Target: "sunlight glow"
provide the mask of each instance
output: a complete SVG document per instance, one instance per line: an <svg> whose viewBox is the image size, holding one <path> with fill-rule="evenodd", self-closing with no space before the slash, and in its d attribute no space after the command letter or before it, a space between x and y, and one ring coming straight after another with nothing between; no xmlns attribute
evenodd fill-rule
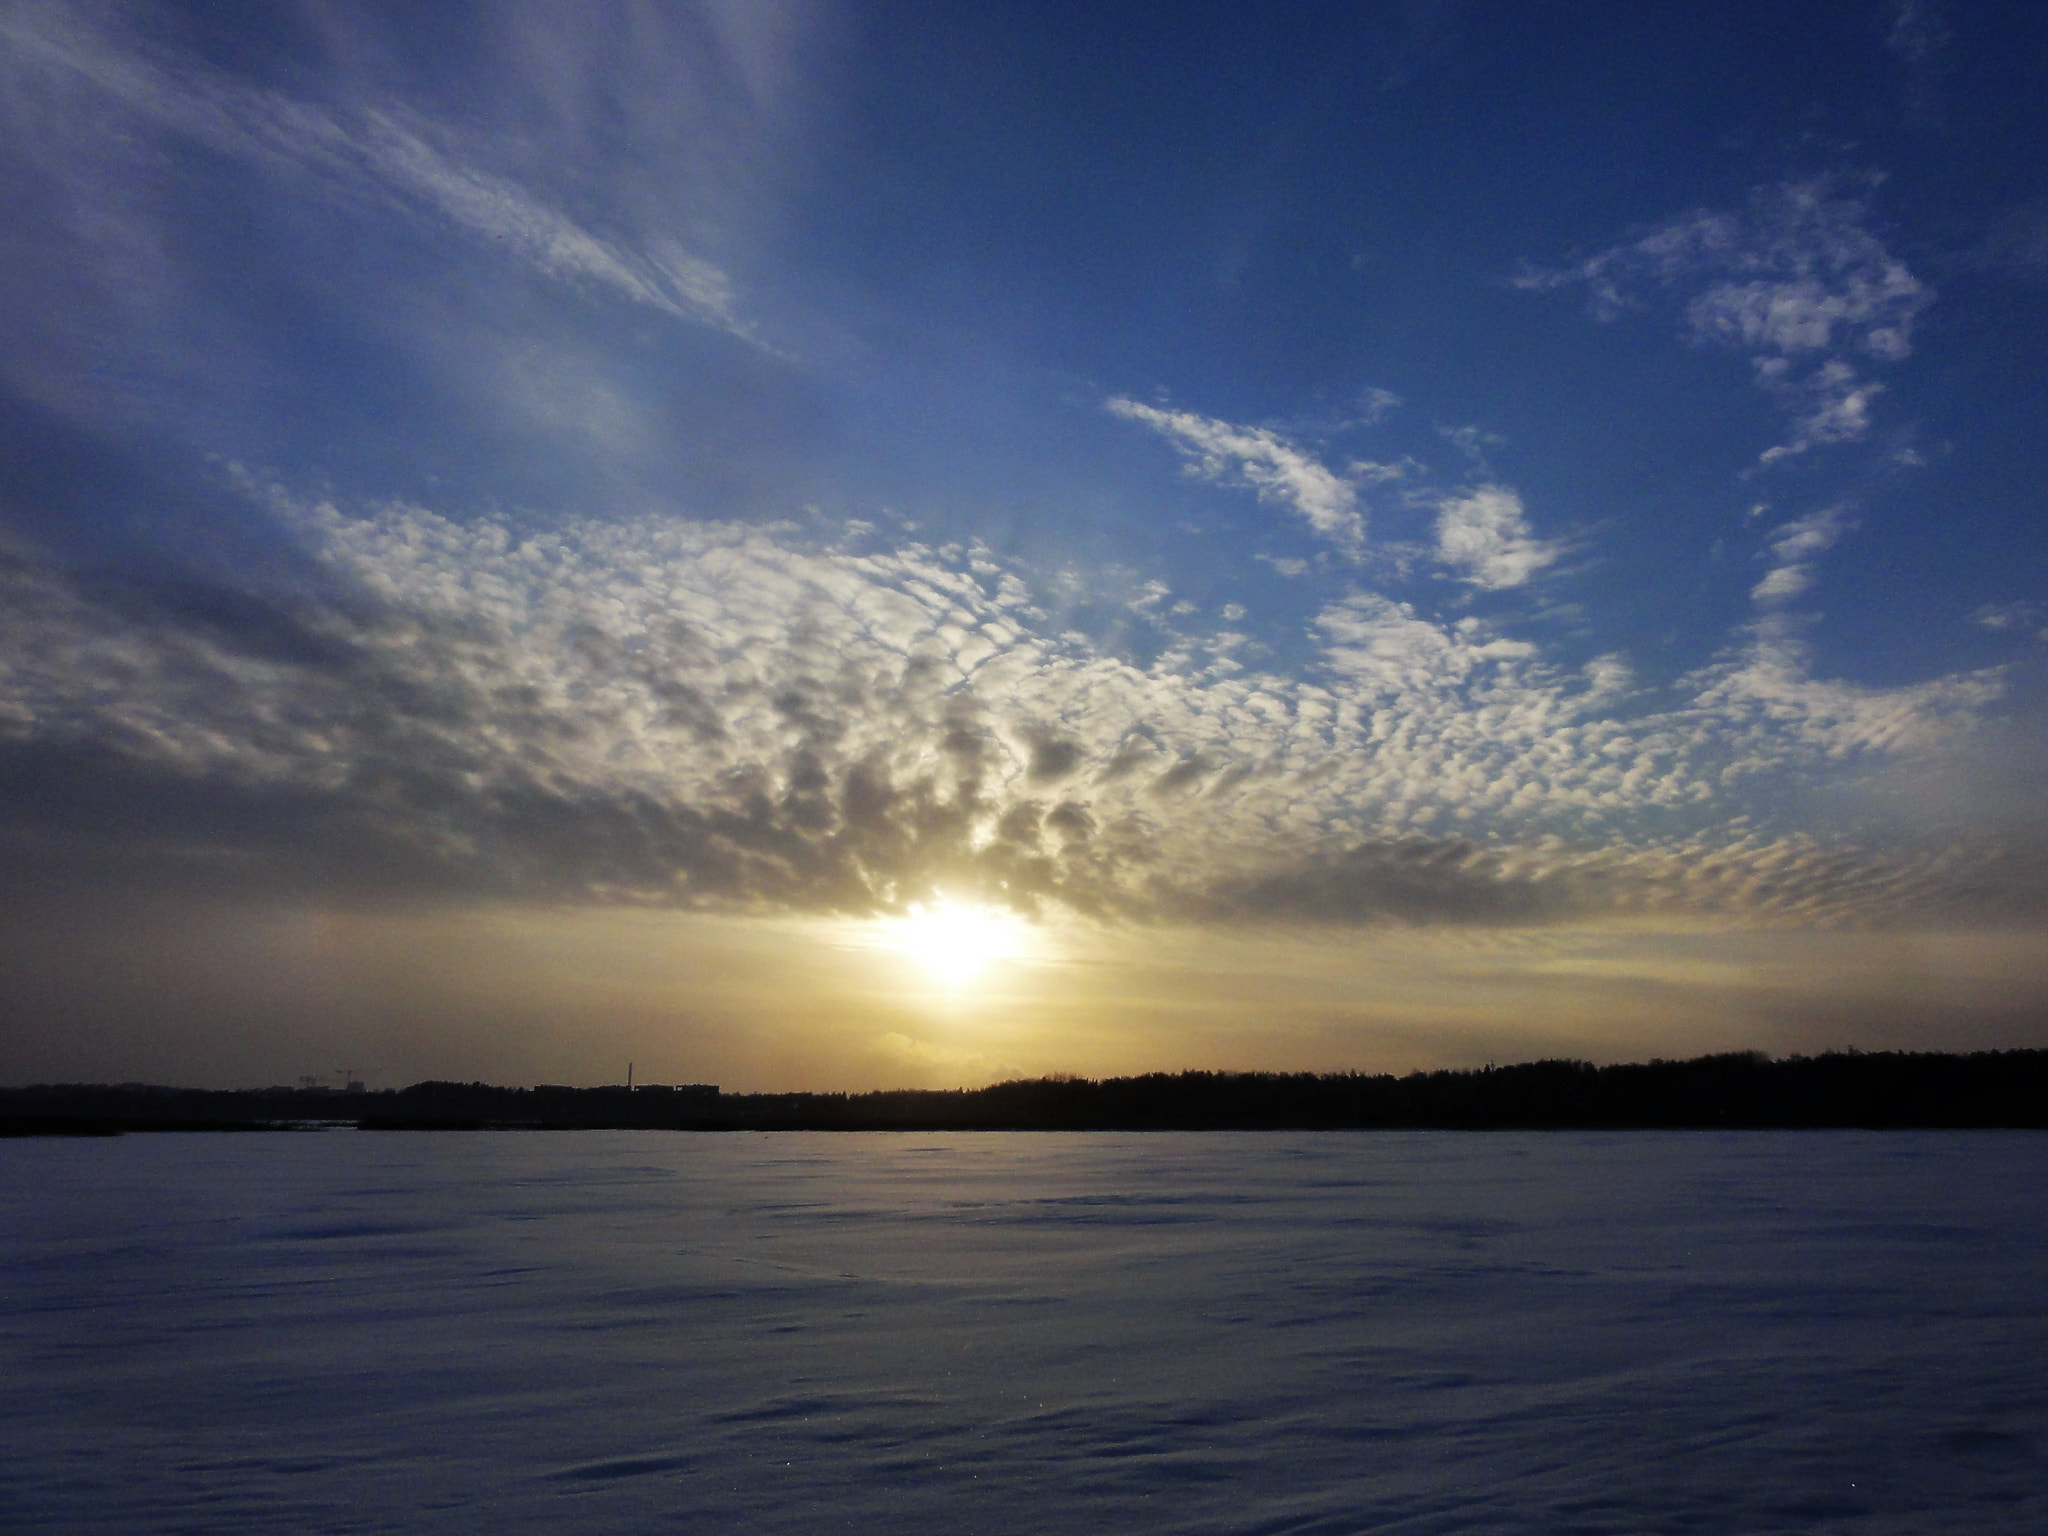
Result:
<svg viewBox="0 0 2048 1536"><path fill-rule="evenodd" d="M978 980L993 962L1023 958L1030 952L1030 930L1014 915L992 908L957 903L943 897L928 905L913 906L906 917L886 920L883 943L916 961L932 978L950 990L960 990Z"/></svg>

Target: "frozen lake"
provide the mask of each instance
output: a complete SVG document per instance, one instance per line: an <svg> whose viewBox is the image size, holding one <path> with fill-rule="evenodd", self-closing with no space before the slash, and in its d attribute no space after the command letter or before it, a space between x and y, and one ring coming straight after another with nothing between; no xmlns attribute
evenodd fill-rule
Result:
<svg viewBox="0 0 2048 1536"><path fill-rule="evenodd" d="M2048 1532L2048 1136L2026 1133L899 1135L618 1133L161 1135L0 1144L0 1529L12 1532L1516 1532Z"/></svg>

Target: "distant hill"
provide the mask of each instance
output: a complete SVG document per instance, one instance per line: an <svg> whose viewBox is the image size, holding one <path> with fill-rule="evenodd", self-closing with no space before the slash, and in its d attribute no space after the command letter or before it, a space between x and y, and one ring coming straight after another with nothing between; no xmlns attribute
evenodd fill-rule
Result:
<svg viewBox="0 0 2048 1536"><path fill-rule="evenodd" d="M200 1090L141 1085L43 1085L0 1090L0 1135L100 1135L136 1131L254 1131L342 1125L369 1130L520 1129L814 1130L1609 1129L1652 1128L2048 1128L2048 1050L1967 1054L1850 1052L1771 1059L1758 1051L1603 1067L1569 1059L1409 1075L1189 1072L1096 1080L1062 1077L1006 1082L979 1089L724 1095L715 1085L515 1088L437 1081L377 1092L300 1089Z"/></svg>

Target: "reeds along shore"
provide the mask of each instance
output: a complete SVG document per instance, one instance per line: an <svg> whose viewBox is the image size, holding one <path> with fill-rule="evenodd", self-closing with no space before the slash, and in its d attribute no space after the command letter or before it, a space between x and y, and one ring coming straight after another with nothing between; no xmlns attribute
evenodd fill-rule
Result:
<svg viewBox="0 0 2048 1536"><path fill-rule="evenodd" d="M1607 1066L1564 1060L1393 1075L1188 1071L1099 1080L1054 1077L959 1090L901 1090L860 1093L723 1094L713 1085L519 1088L439 1081L373 1092L302 1089L199 1090L139 1085L44 1085L0 1090L0 1135L105 1134L149 1130L259 1130L351 1125L367 1129L987 1130L1799 1128L2048 1128L2048 1051L2018 1050L1968 1054L1847 1052L1773 1059L1756 1052Z"/></svg>

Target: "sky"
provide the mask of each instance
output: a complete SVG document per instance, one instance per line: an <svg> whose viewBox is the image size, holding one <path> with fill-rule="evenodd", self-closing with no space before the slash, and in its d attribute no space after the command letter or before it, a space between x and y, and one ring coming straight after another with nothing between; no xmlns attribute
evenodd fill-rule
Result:
<svg viewBox="0 0 2048 1536"><path fill-rule="evenodd" d="M1536 1058L2048 1045L2048 10L2022 3L1126 5L872 2L0 4L0 1081L284 1082L349 1069L371 1081L717 1082L729 1089L857 1089L1189 1068L1396 1071Z"/></svg>

